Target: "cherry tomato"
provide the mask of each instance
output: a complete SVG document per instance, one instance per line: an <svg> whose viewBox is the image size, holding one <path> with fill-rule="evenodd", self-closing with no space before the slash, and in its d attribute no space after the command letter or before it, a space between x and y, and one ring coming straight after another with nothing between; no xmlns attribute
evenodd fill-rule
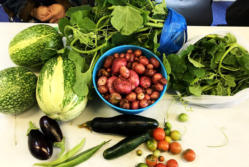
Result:
<svg viewBox="0 0 249 167"><path fill-rule="evenodd" d="M166 166L169 167L178 167L178 164L176 160L175 159L171 159L167 161Z"/></svg>
<svg viewBox="0 0 249 167"><path fill-rule="evenodd" d="M166 167L166 165L162 163L158 163L155 167Z"/></svg>
<svg viewBox="0 0 249 167"><path fill-rule="evenodd" d="M195 152L191 149L186 149L188 150L185 150L183 154L183 158L187 161L191 162L195 160L196 156Z"/></svg>
<svg viewBox="0 0 249 167"><path fill-rule="evenodd" d="M169 147L169 143L167 141L163 140L162 140L158 142L157 147L159 150L164 151L168 151Z"/></svg>
<svg viewBox="0 0 249 167"><path fill-rule="evenodd" d="M157 148L157 141L155 139L151 139L147 141L146 144L147 148L151 151L155 151Z"/></svg>
<svg viewBox="0 0 249 167"><path fill-rule="evenodd" d="M163 128L157 127L159 128L154 129L153 134L154 139L160 141L160 140L164 140L165 136L165 132Z"/></svg>
<svg viewBox="0 0 249 167"><path fill-rule="evenodd" d="M161 162L163 162L165 160L164 156L159 156L158 160Z"/></svg>
<svg viewBox="0 0 249 167"><path fill-rule="evenodd" d="M182 147L181 147L180 143L176 142L172 142L171 144L170 142L169 149L172 154L178 154L182 151Z"/></svg>
<svg viewBox="0 0 249 167"><path fill-rule="evenodd" d="M146 159L146 164L150 167L154 167L157 163L157 157L152 154L151 154L147 156Z"/></svg>

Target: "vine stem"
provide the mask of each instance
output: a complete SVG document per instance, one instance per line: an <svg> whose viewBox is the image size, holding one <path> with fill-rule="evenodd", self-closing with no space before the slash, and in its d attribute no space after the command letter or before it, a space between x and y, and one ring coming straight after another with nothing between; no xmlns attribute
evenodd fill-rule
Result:
<svg viewBox="0 0 249 167"><path fill-rule="evenodd" d="M221 73L222 63L224 59L228 54L231 50L237 47L238 47L240 46L236 43L234 44L232 44L222 57L219 63L218 72L219 73L221 77L225 79L224 75Z"/></svg>

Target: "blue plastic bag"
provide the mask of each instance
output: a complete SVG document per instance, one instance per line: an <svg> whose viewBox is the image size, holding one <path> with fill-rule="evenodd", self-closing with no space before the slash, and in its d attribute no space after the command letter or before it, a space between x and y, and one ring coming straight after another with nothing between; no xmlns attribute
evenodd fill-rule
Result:
<svg viewBox="0 0 249 167"><path fill-rule="evenodd" d="M160 46L158 49L158 50L161 54L165 53L166 55L171 53L175 53L180 50L180 49L187 40L187 24L185 18L181 15L172 9L168 8L168 16L166 20L165 19L164 27L163 27L160 39Z"/></svg>

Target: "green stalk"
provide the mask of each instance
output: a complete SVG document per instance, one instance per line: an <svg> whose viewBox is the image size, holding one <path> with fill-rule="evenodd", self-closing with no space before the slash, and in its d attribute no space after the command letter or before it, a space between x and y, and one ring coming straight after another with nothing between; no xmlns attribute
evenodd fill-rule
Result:
<svg viewBox="0 0 249 167"><path fill-rule="evenodd" d="M145 25L156 28L163 28L164 24L160 23L154 23L149 22L145 23Z"/></svg>
<svg viewBox="0 0 249 167"><path fill-rule="evenodd" d="M52 167L61 163L69 159L74 156L74 155L80 151L85 143L85 137L80 143L73 148L63 155L59 157L55 160L51 162L40 163L36 163L33 165L37 166L41 166Z"/></svg>
<svg viewBox="0 0 249 167"><path fill-rule="evenodd" d="M238 47L240 46L236 43L234 44L232 44L229 48L224 54L221 59L219 63L218 72L219 73L221 77L225 79L224 75L221 73L222 63L224 59L228 54L231 50L237 47Z"/></svg>
<svg viewBox="0 0 249 167"><path fill-rule="evenodd" d="M87 160L93 156L102 146L109 142L110 141L105 141L100 144L85 151L71 158L67 161L60 164L54 167L73 167Z"/></svg>
<svg viewBox="0 0 249 167"><path fill-rule="evenodd" d="M61 150L58 156L59 157L60 157L64 154L65 150L65 138L63 138L61 142L56 142L55 141L54 146L60 149Z"/></svg>

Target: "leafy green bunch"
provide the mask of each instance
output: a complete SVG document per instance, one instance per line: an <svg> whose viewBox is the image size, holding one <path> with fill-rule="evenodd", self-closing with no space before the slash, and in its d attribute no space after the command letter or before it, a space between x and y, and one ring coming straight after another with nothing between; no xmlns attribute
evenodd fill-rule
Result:
<svg viewBox="0 0 249 167"><path fill-rule="evenodd" d="M76 82L74 86L74 92L81 96L85 96L89 93L89 89L91 82L91 74L95 63L99 56L109 49L118 45L127 44L139 45L148 49L159 55L158 51L160 34L167 16L167 10L165 1L159 3L149 0L96 0L96 4L93 8L87 5L70 8L66 13L66 17L59 20L59 30L66 39L66 44L70 49L69 58L76 63Z"/></svg>
<svg viewBox="0 0 249 167"><path fill-rule="evenodd" d="M247 50L246 50L236 42L236 38L231 34L229 33L224 36L222 36L215 34L208 35L203 38L193 45L191 45L185 50L178 54L172 54L168 56L166 61L168 61L170 65L171 70L170 79L170 88L178 91L184 96L194 95L198 96L203 95L211 95L228 96L233 95L241 90L249 87L249 54Z"/></svg>

